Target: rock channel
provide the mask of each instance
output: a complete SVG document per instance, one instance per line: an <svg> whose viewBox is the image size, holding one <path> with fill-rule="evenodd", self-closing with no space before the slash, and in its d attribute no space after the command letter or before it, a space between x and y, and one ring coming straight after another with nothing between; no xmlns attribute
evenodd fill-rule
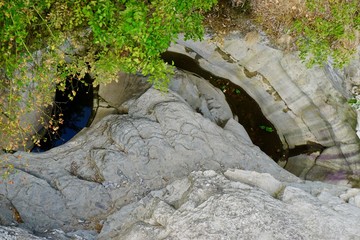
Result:
<svg viewBox="0 0 360 240"><path fill-rule="evenodd" d="M143 84L144 79L138 77L140 91L121 99L115 99L103 92L103 97L107 99L110 111L102 111L104 117L64 145L40 154L18 152L14 154L0 154L1 158L13 164L16 170L7 181L0 184L0 226L0 236L4 239L188 239L354 239L360 238L360 189L303 180L283 169L252 143L241 125L235 121L222 93L197 76L183 71L177 71L168 93L160 92ZM311 139L331 148L330 140L312 133ZM356 169L358 161L346 158L347 164L345 171ZM350 146L355 146L357 141L349 131ZM211 65L221 73L232 70ZM326 133L334 128L327 124ZM295 129L294 137L303 132ZM248 67L249 72L261 71ZM218 56L216 52L212 54L223 60L223 55ZM237 73L246 78L244 71ZM350 129L350 125L345 125L344 129ZM267 104L268 98L262 100Z"/></svg>
<svg viewBox="0 0 360 240"><path fill-rule="evenodd" d="M235 33L225 38L223 44L211 42L211 36L207 36L203 42L185 41L180 37L177 42L170 47L169 51L183 54L196 59L201 67L217 76L228 79L242 88L258 103L264 114L275 126L285 148L307 145L322 146L319 150L309 154L304 154L290 158L287 162L285 168L300 177L311 180L319 180L337 183L346 183L349 178L359 179L360 165L360 151L359 139L356 133L357 118L355 110L346 102L351 94L351 87L359 83L359 60L354 60L350 67L341 72L332 69L330 65L322 68L307 69L295 53L288 53L271 47L265 37L253 32L251 32L244 36Z"/></svg>

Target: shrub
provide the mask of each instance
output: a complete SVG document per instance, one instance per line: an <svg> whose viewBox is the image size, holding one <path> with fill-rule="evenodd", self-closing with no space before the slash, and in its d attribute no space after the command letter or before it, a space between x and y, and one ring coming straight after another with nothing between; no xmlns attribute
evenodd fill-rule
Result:
<svg viewBox="0 0 360 240"><path fill-rule="evenodd" d="M52 99L56 88L65 89L66 78L73 76L81 80L89 72L95 79L95 84L109 82L117 79L117 72L122 71L130 73L140 72L149 76L149 80L159 89L166 90L172 68L162 61L160 56L177 37L179 33L184 33L186 39L201 39L204 33L204 29L202 25L203 13L211 8L217 0L64 0L0 0L0 136L8 136L9 141L0 143L0 148L7 150L17 149L29 140L26 136L34 130L32 125L21 124L21 118L25 113L40 110L52 104ZM47 124L47 119L40 119L42 124ZM35 137L34 142L39 141Z"/></svg>
<svg viewBox="0 0 360 240"><path fill-rule="evenodd" d="M316 64L321 65L329 61L329 56L335 67L341 68L348 62L359 44L360 18L360 1L356 0L265 0L267 1L253 0L253 8L258 21L264 26L270 34L276 38L284 34L291 34L296 41L296 45L300 52L300 57L307 62L307 66L310 67Z"/></svg>
<svg viewBox="0 0 360 240"><path fill-rule="evenodd" d="M297 44L301 52L300 56L304 59L309 56L308 66L312 66L315 64L322 64L328 61L329 56L336 67L341 68L350 61L351 56L354 54L359 43L360 17L360 1L356 0L308 0L307 5L308 13L303 17L296 20L293 27L293 33L298 36Z"/></svg>

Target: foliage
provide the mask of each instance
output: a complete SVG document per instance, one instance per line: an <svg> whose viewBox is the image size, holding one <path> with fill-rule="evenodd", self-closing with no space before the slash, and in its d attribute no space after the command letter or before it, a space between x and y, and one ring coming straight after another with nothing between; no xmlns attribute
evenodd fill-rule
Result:
<svg viewBox="0 0 360 240"><path fill-rule="evenodd" d="M356 98L352 98L348 99L347 103L352 107L357 110L359 110L360 108L360 100L357 96Z"/></svg>
<svg viewBox="0 0 360 240"><path fill-rule="evenodd" d="M165 1L157 0L96 0L0 0L0 135L9 137L7 142L0 147L4 149L16 149L28 141L25 136L30 132L34 132L33 126L24 124L20 116L33 111L41 111L52 104L52 98L56 88L65 89L65 81L67 77L72 76L80 79L87 73L91 73L95 79L95 83L108 82L117 79L117 74L120 70L131 73L139 72L149 76L149 80L159 89L166 89L172 69L161 60L160 56L176 38L179 33L184 33L186 38L201 39L204 32L202 25L202 14L215 4L217 0L169 0ZM47 125L51 116L47 119L40 119L42 124Z"/></svg>
<svg viewBox="0 0 360 240"><path fill-rule="evenodd" d="M306 11L305 0L251 0L251 4L252 14L254 18L265 30L270 36L276 39L281 37L283 35L288 33L295 20L300 18L304 15Z"/></svg>
<svg viewBox="0 0 360 240"><path fill-rule="evenodd" d="M275 131L274 130L272 127L271 127L263 125L259 126L261 129L265 131L270 133Z"/></svg>
<svg viewBox="0 0 360 240"><path fill-rule="evenodd" d="M306 61L308 68L317 65L321 65L327 62L330 57L333 62L335 67L341 68L348 62L359 44L360 18L360 0L354 0L265 0L253 0L252 5L257 19L265 28L269 34L275 38L279 38L285 34L290 34L295 40L297 48L300 52L300 57Z"/></svg>
<svg viewBox="0 0 360 240"><path fill-rule="evenodd" d="M308 13L304 16L296 21L293 28L295 34L299 36L297 44L301 52L300 56L303 60L308 56L310 57L307 64L310 67L316 64L322 64L327 61L329 56L334 61L334 65L340 68L350 61L352 54L354 54L359 43L360 17L360 1L356 0L307 0L307 5Z"/></svg>

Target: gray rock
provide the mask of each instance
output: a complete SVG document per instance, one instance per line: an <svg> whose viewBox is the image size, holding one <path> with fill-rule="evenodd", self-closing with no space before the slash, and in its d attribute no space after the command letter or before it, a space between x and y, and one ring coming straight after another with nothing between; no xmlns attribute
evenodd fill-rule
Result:
<svg viewBox="0 0 360 240"><path fill-rule="evenodd" d="M97 233L92 231L87 231L81 230L73 232L65 233L63 230L55 229L41 233L36 234L41 236L37 236L30 232L24 229L18 227L10 226L0 226L0 240L47 240L51 239L60 240L95 240L97 236Z"/></svg>
<svg viewBox="0 0 360 240"><path fill-rule="evenodd" d="M124 103L138 97L146 91L151 86L146 77L139 75L127 74L120 72L118 74L118 81L116 82L114 81L107 84L100 84L99 88L95 102L96 108L92 110L96 113L90 125L93 126L106 116L114 114L122 114L127 113L128 109Z"/></svg>
<svg viewBox="0 0 360 240"><path fill-rule="evenodd" d="M259 173L252 171L247 171L236 169L232 169L234 170L227 170L224 174L224 176L233 181L238 181L244 183L261 188L269 194L274 197L277 196L284 187L284 185L269 174L267 173Z"/></svg>
<svg viewBox="0 0 360 240"><path fill-rule="evenodd" d="M207 81L191 73L183 71L177 70L175 74L170 83L169 88L180 95L193 109L201 113L205 117L216 123L220 126L224 127L229 119L232 119L233 115L231 110L226 100L224 95L221 90L214 87Z"/></svg>
<svg viewBox="0 0 360 240"><path fill-rule="evenodd" d="M23 229L14 227L10 227L0 226L0 240L44 240L47 238L39 237L38 237Z"/></svg>
<svg viewBox="0 0 360 240"><path fill-rule="evenodd" d="M109 115L90 128L82 131L68 143L40 154L18 152L14 154L2 154L15 168L17 172L9 176L9 181L0 185L0 224L12 224L25 229L30 239L123 239L284 239L355 239L360 236L359 217L359 192L344 186L336 186L318 182L302 181L279 166L250 142L238 126L229 118L224 128L220 127L214 119L208 118L195 110L177 93L170 91L166 94L150 88L138 98L126 102L127 115Z"/></svg>
<svg viewBox="0 0 360 240"><path fill-rule="evenodd" d="M296 177L281 168L249 141L220 127L194 110L177 94L171 92L167 94L151 88L137 99L129 104L128 115L109 115L92 127L81 132L68 143L40 154L26 153L7 154L8 162L14 165L17 172L9 177L13 184L5 183L0 185L1 205L12 204L23 221L18 225L33 231L41 232L51 229L61 229L66 232L83 229L100 230L104 219L118 209L142 197L150 191L164 187L170 182L188 175L191 171L204 169L223 170L230 168L238 168L256 171L262 173L272 173L278 180L297 181ZM0 219L8 218L8 212L0 209Z"/></svg>
<svg viewBox="0 0 360 240"><path fill-rule="evenodd" d="M288 159L284 168L290 172L301 178L305 179L308 173L315 164L316 159L318 158L320 154L321 153L317 152L308 155L306 154L302 154L292 157L288 158Z"/></svg>
<svg viewBox="0 0 360 240"><path fill-rule="evenodd" d="M121 209L108 218L98 239L134 239L138 240L147 239L281 239L360 239L360 224L358 220L360 216L360 208L345 202L332 191L326 191L326 184L319 183L320 194L316 195L303 190L314 184L310 182L300 183L298 187L288 186L284 189L283 193L275 198L261 187L247 185L239 177L235 182L214 171L192 172L188 177L174 182L163 189L151 192L139 201ZM267 182L270 176L264 174L257 174L257 182ZM231 170L242 175L253 175L253 172ZM279 185L275 180L273 187Z"/></svg>
<svg viewBox="0 0 360 240"><path fill-rule="evenodd" d="M229 119L224 127L224 130L229 131L233 134L236 135L237 135L241 138L242 138L250 143L252 143L252 141L249 136L245 129L239 122L234 120L235 119Z"/></svg>
<svg viewBox="0 0 360 240"><path fill-rule="evenodd" d="M124 74L126 73L119 72L118 81L100 85L98 94L101 99L107 103L112 107L118 109L125 102L132 98L136 98L143 94L147 89L152 86L147 82L147 78L140 75Z"/></svg>
<svg viewBox="0 0 360 240"><path fill-rule="evenodd" d="M134 100L133 95L125 98L128 102L110 97L106 102L124 115L109 115L79 134L66 144L41 154L24 153L4 154L0 156L15 166L16 173L10 175L8 182L0 184L0 224L17 226L28 230L10 228L28 234L29 239L137 239L345 239L359 239L360 227L358 220L360 216L358 190L319 182L303 181L281 168L250 142L242 127L233 120L221 93L205 84L200 78L179 71L176 79L188 79L186 84L174 81L174 91L163 93L151 88ZM307 178L330 180L329 175L335 182L344 181L349 171L357 172L358 166L358 141L351 130L352 123L344 120L353 114L346 108L340 109L342 98L330 85L319 80L316 86L308 87L308 78L292 70L299 65L292 57L286 58L277 50L254 43L250 45L235 39L225 41L225 48L233 51L236 64L228 65L221 54L217 55L209 48L202 48L203 43L183 42L197 48L200 63L230 77L235 82L244 81L253 97L257 96L265 112L280 125L281 138L291 146L300 144L309 140L323 144L327 149L314 158L314 166L308 166L309 171L299 173ZM310 74L321 79L324 73L315 71ZM324 98L316 92L327 92L331 97ZM9 228L1 227L5 237ZM340 108L339 117L333 114ZM241 44L251 49L246 51ZM279 110L279 106L288 111Z"/></svg>
<svg viewBox="0 0 360 240"><path fill-rule="evenodd" d="M225 37L223 45L211 41L211 36L206 36L205 41L184 41L182 36L170 47L169 51L180 53L196 59L201 67L217 76L228 79L243 88L259 105L263 113L274 125L285 148L291 148L313 142L330 149L319 155L319 159L326 159L326 163L316 159L309 169L309 161L305 161L302 167L298 160L297 166L304 168L300 173L308 179L319 180L343 183L348 182L348 178L358 179L360 171L360 148L359 139L355 131L357 119L355 112L347 102L349 87L342 87L348 83L346 76L351 76L352 82L356 82L359 74L357 61L346 70L349 74L338 74L334 72L329 73L329 68L324 69L316 67L308 70L295 53L283 52L271 46L264 36L250 37L235 33ZM334 175L338 176L339 172L343 173L341 179L334 180ZM308 171L316 169L316 175ZM335 152L328 155L328 151L336 151Z"/></svg>

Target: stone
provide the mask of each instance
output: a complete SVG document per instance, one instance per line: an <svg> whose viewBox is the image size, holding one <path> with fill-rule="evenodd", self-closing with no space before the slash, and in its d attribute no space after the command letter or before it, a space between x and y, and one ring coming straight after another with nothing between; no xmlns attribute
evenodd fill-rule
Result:
<svg viewBox="0 0 360 240"><path fill-rule="evenodd" d="M61 146L40 154L21 152L10 154L0 153L16 170L0 186L0 225L5 237L12 231L21 233L30 239L137 239L282 239L356 239L360 237L359 191L346 186L349 172L355 173L358 167L356 134L351 132L352 120L346 121L345 115L352 117L352 113L347 107L339 108L344 98L323 79L323 72L297 72L290 68L294 66L302 67L293 56L285 57L280 51L261 44L261 35L259 40L251 43L230 38L225 41L225 49L204 48L201 42L180 42L197 50L188 54L199 59L200 64L249 87L248 91L262 103L263 110L271 120L276 120L283 140L289 146L295 146L311 140L326 147L315 159L314 166L304 174L306 179L319 179L345 184L339 186L326 183L302 180L280 167L257 147L253 145L229 111L220 92L206 85L204 80L186 72L177 72L177 80L186 79L187 83L175 82L173 89L166 93L150 88L141 94L125 97L126 101L110 97L103 106L112 105L117 114L108 115L89 128L83 130L70 141ZM236 62L224 61L223 54L230 50ZM307 74L314 77L317 85L309 88ZM178 44L174 48L186 51L185 47ZM331 97L323 98L324 91ZM184 86L193 89L187 93ZM333 114L339 109L339 116Z"/></svg>
<svg viewBox="0 0 360 240"><path fill-rule="evenodd" d="M235 134L242 138L250 143L252 143L252 141L249 136L244 127L237 121L233 119L229 119L224 127L224 130L229 131L233 134Z"/></svg>
<svg viewBox="0 0 360 240"><path fill-rule="evenodd" d="M360 226L358 220L360 216L360 208L344 202L334 191L323 192L317 198L314 193L304 191L317 186L310 182L297 183L298 187L287 186L277 200L267 192L255 186L251 186L243 182L247 178L232 180L219 173L198 171L179 181L173 185L171 184L166 188L151 192L139 201L119 210L107 219L99 236L99 240L112 239L155 239L244 239L357 239L360 235ZM228 171L225 176L232 172L238 172L245 176L250 176L254 173L237 169ZM271 176L264 174L258 174L257 179L261 182L266 182ZM318 183L318 187L324 189L329 185ZM192 184L178 184L181 182L189 182ZM338 189L338 193L343 193L344 189ZM175 191L168 192L169 186ZM184 194L176 194L180 191Z"/></svg>
<svg viewBox="0 0 360 240"><path fill-rule="evenodd" d="M261 188L269 194L274 197L284 188L283 184L267 173L259 173L252 171L245 171L237 169L235 170L227 170L224 174L224 176L233 181L237 181Z"/></svg>
<svg viewBox="0 0 360 240"><path fill-rule="evenodd" d="M38 237L36 236L23 229L19 228L13 227L0 226L0 240L45 240L48 238Z"/></svg>
<svg viewBox="0 0 360 240"><path fill-rule="evenodd" d="M232 7L237 7L242 6L240 7L244 6L245 2L242 0L231 0L231 3Z"/></svg>
<svg viewBox="0 0 360 240"><path fill-rule="evenodd" d="M341 195L340 196L341 199L347 202L349 202L349 199L357 195L358 194L360 194L360 189L356 188L351 188L353 189L350 189L345 193Z"/></svg>
<svg viewBox="0 0 360 240"><path fill-rule="evenodd" d="M81 230L73 232L65 233L63 230L55 229L41 233L36 233L42 236L37 236L24 229L12 226L0 226L0 240L44 240L48 239L65 240L95 240L97 236L97 232L87 231L83 231Z"/></svg>
<svg viewBox="0 0 360 240"><path fill-rule="evenodd" d="M301 154L293 157L289 157L284 168L295 175L301 178L306 178L306 175L316 163L316 159L318 158L320 154L319 152L314 152L316 153L308 154Z"/></svg>
<svg viewBox="0 0 360 240"><path fill-rule="evenodd" d="M225 96L221 90L214 87L205 80L195 75L185 71L177 70L169 85L169 89L177 93L195 110L201 113L205 117L218 124L219 126L224 127L229 119L233 119L233 115L229 105L226 101Z"/></svg>
<svg viewBox="0 0 360 240"><path fill-rule="evenodd" d="M359 139L356 133L356 113L347 102L348 88L342 87L347 80L337 73L329 74L329 68L314 67L308 70L295 53L282 51L270 45L267 37L258 33L256 41L250 41L240 33L232 33L225 38L223 44L218 44L211 40L211 35L206 36L204 41L198 42L189 40L185 41L182 35L169 49L170 51L183 54L196 60L203 69L215 75L229 80L244 89L259 105L263 113L275 127L284 147L289 149L312 142L323 146L326 149L322 157L327 159L327 165L323 161L315 162L316 169L324 169L316 174L309 173L308 162L304 161L302 176L312 180L318 180L335 182L333 176L340 172L344 173L342 179L338 179L338 183L344 183L351 178L355 179L359 178L360 166L360 148ZM354 80L358 73L355 60L350 71ZM324 154L336 148L337 154ZM336 80L340 84L335 84Z"/></svg>
<svg viewBox="0 0 360 240"><path fill-rule="evenodd" d="M360 208L360 189L358 188L353 188L351 189L350 189L345 193L341 195L340 194L340 198L344 201L352 204Z"/></svg>
<svg viewBox="0 0 360 240"><path fill-rule="evenodd" d="M133 99L138 97L146 91L151 86L146 77L139 75L133 75L120 72L118 74L118 81L114 81L106 84L100 84L95 103L96 107L93 111L96 113L90 125L93 126L106 116L114 114L121 114L125 113L129 110L124 104L132 99Z"/></svg>
<svg viewBox="0 0 360 240"><path fill-rule="evenodd" d="M355 196L353 200L353 204L358 207L360 208L360 194L359 194Z"/></svg>
<svg viewBox="0 0 360 240"><path fill-rule="evenodd" d="M10 176L10 181L0 185L1 206L12 204L22 219L21 223L12 218L12 223L32 231L41 232L51 229L61 229L66 232L78 230L100 230L104 220L113 212L142 197L150 191L164 187L169 183L185 176L195 170L205 170L224 171L228 168L240 168L265 173L272 173L278 180L297 181L296 177L281 168L258 148L239 135L226 130L196 111L178 94L171 91L167 94L151 88L136 99L129 102L127 115L109 115L90 128L82 131L70 141L65 144L41 154L20 152L5 155L9 163L14 165L16 172ZM0 210L0 219L7 219L9 215L7 211Z"/></svg>
<svg viewBox="0 0 360 240"><path fill-rule="evenodd" d="M98 94L100 98L110 106L114 108L118 108L125 102L132 98L138 97L146 91L151 85L147 82L147 78L140 75L124 74L126 73L119 72L118 76L119 80L116 82L114 81L107 84L100 84Z"/></svg>

